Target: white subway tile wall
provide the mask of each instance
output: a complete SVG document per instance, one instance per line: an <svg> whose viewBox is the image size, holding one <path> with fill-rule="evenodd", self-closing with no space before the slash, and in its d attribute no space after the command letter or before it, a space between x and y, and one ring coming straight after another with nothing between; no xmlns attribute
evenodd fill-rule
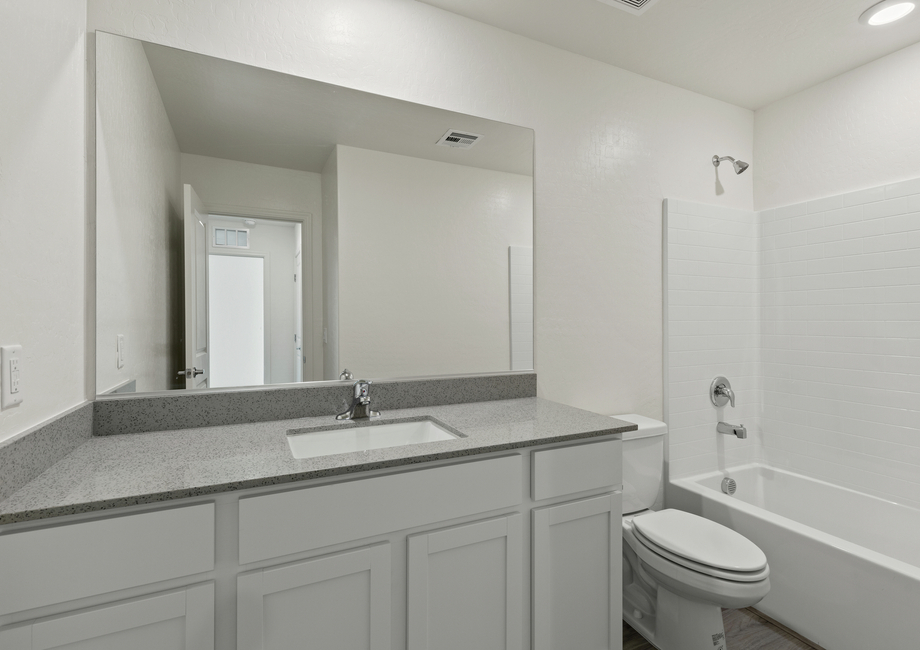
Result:
<svg viewBox="0 0 920 650"><path fill-rule="evenodd" d="M670 200L666 202L668 373L667 415L670 423L670 475L676 477L761 459L771 464L920 508L920 180L914 180L760 212L734 211ZM726 409L725 419L744 421L750 433L746 442L715 434L716 411L705 393L714 373L729 376L739 396L737 409Z"/></svg>
<svg viewBox="0 0 920 650"><path fill-rule="evenodd" d="M760 459L760 331L758 223L754 212L669 200L665 208L667 318L665 326L667 334L666 366L667 376L666 416L669 423L668 473L673 478ZM729 379L736 394L736 407L715 408L708 397L712 378L721 374ZM744 440L716 432L716 425L720 420L745 425L749 437Z"/></svg>
<svg viewBox="0 0 920 650"><path fill-rule="evenodd" d="M762 221L762 294L763 444L770 463L920 508L920 179L759 213ZM804 239L789 237L793 233L804 235Z"/></svg>

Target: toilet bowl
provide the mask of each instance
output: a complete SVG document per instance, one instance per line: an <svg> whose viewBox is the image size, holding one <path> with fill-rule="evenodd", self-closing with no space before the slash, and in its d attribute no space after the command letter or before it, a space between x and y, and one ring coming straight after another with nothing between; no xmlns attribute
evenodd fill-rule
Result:
<svg viewBox="0 0 920 650"><path fill-rule="evenodd" d="M623 549L623 619L660 650L726 650L721 609L746 607L758 603L769 591L769 567L765 555L754 543L738 533L713 521L680 510L660 509L663 462L663 444L666 427L663 423L636 415L619 415L615 418L639 424L639 431L624 434L623 467L624 484Z"/></svg>

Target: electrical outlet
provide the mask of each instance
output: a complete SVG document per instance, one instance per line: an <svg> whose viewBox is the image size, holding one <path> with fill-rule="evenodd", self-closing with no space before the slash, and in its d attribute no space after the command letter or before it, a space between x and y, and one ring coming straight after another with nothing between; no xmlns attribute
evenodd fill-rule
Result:
<svg viewBox="0 0 920 650"><path fill-rule="evenodd" d="M17 345L0 347L0 410L19 405L23 400L23 388L21 375L22 367L21 353L22 347Z"/></svg>

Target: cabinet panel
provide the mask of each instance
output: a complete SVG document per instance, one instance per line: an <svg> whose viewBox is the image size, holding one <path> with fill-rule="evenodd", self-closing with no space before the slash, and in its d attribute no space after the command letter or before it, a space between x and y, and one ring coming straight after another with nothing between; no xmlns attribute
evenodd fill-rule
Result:
<svg viewBox="0 0 920 650"><path fill-rule="evenodd" d="M533 497L535 501L578 493L594 489L615 488L622 482L622 442L617 439L533 452Z"/></svg>
<svg viewBox="0 0 920 650"><path fill-rule="evenodd" d="M522 613L523 605L522 530L521 515L514 515L412 536L408 539L408 650L520 650L522 642Z"/></svg>
<svg viewBox="0 0 920 650"><path fill-rule="evenodd" d="M533 510L533 650L561 650L573 648L620 650L622 644L620 619L621 615L620 553L621 545L621 493L615 493Z"/></svg>
<svg viewBox="0 0 920 650"><path fill-rule="evenodd" d="M0 536L0 602L0 615L209 571L214 568L214 503L198 505L13 533Z"/></svg>
<svg viewBox="0 0 920 650"><path fill-rule="evenodd" d="M518 455L503 457L350 481L262 496L241 499L239 504L240 524L239 560L241 565L387 533L495 510L521 504L522 458Z"/></svg>
<svg viewBox="0 0 920 650"><path fill-rule="evenodd" d="M214 583L209 583L152 596L124 601L41 620L0 631L0 646L5 650L53 650L59 648L70 650L122 650L127 647L136 650L214 650Z"/></svg>
<svg viewBox="0 0 920 650"><path fill-rule="evenodd" d="M299 648L349 650L389 650L391 643L390 619L391 615L390 544L381 544L369 547L243 574L237 578L238 594L237 636L238 650L294 650Z"/></svg>

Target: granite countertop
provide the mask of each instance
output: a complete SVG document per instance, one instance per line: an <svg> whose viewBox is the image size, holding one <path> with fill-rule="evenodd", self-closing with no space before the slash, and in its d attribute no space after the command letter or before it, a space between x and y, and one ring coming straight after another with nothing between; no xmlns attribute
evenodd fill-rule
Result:
<svg viewBox="0 0 920 650"><path fill-rule="evenodd" d="M383 413L379 421L429 416L466 436L458 439L303 459L293 458L287 442L287 430L326 426L336 421L328 416L178 430L93 437L0 504L0 525L204 495L392 467L626 432L637 428L632 424L539 398L531 398L391 410ZM343 428L356 425L343 421Z"/></svg>

